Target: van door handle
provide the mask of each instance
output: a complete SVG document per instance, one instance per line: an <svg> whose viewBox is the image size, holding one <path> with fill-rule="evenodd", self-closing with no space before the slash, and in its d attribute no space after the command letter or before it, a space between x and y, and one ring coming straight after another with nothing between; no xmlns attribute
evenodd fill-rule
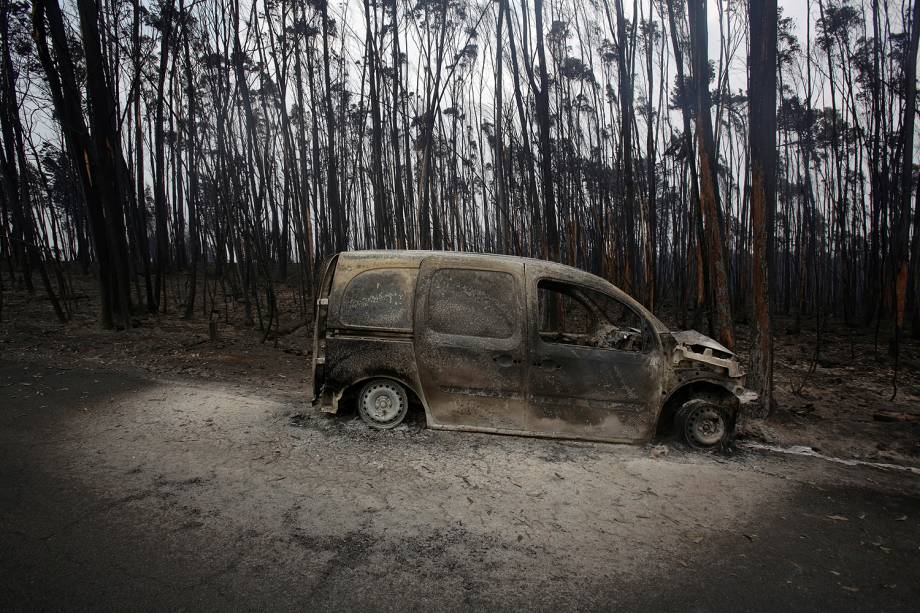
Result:
<svg viewBox="0 0 920 613"><path fill-rule="evenodd" d="M514 359L511 354L502 353L493 354L493 361L497 363L501 367L508 367L513 365L519 363L519 361Z"/></svg>
<svg viewBox="0 0 920 613"><path fill-rule="evenodd" d="M543 359L533 363L533 366L548 370L557 370L561 368L561 365L551 359Z"/></svg>

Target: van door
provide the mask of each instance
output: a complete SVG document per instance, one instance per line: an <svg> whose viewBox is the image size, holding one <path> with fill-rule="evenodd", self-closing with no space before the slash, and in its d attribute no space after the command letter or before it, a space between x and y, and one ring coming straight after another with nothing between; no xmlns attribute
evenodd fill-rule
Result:
<svg viewBox="0 0 920 613"><path fill-rule="evenodd" d="M422 262L418 277L414 323L415 348L422 388L429 410L429 424L434 427L514 431L528 431L526 388L525 305L523 281L523 263L445 255L428 258Z"/></svg>
<svg viewBox="0 0 920 613"><path fill-rule="evenodd" d="M534 431L561 436L627 442L646 439L650 432L652 415L660 396L661 385L659 380L660 358L658 343L647 322L628 306L604 292L577 284L543 278L528 279L529 311L533 324L530 331L530 349L529 400L534 417L531 425Z"/></svg>

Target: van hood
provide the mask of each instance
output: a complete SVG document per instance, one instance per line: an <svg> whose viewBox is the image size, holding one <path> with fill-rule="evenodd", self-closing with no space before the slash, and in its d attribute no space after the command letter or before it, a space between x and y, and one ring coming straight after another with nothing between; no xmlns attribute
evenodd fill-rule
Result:
<svg viewBox="0 0 920 613"><path fill-rule="evenodd" d="M687 330L683 331L670 332L679 345L693 346L696 345L734 356L733 352L715 340L695 330Z"/></svg>
<svg viewBox="0 0 920 613"><path fill-rule="evenodd" d="M730 377L743 377L744 371L733 352L714 339L694 330L670 332L676 342L676 346L673 353L673 364L677 367L681 367L682 361L687 366L697 366L702 363L710 368L722 370Z"/></svg>

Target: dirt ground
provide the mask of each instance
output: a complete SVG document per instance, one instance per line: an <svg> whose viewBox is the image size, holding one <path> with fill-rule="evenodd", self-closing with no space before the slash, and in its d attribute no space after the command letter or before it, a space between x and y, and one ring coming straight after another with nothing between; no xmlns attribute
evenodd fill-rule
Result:
<svg viewBox="0 0 920 613"><path fill-rule="evenodd" d="M812 373L815 339L813 328L797 335L781 333L776 337L776 388L777 410L770 420L757 429L757 434L766 440L784 445L806 445L831 455L920 466L920 341L908 337L902 344L898 377L898 393L892 401L893 361L888 352L887 327L877 339L875 329L850 328L833 321L824 332L820 357ZM880 421L876 415L883 411L910 416L914 421L904 422Z"/></svg>
<svg viewBox="0 0 920 613"><path fill-rule="evenodd" d="M354 418L320 416L307 409L301 395L217 381L163 378L100 367L87 368L3 358L0 369L0 602L5 610L163 609L240 610L438 610L505 609L742 610L912 610L920 595L920 476L742 451L731 457L687 453L671 446L666 456L648 448L432 431L413 421L392 432L374 432Z"/></svg>
<svg viewBox="0 0 920 613"><path fill-rule="evenodd" d="M167 315L145 317L130 332L99 331L89 307L66 328L54 322L42 301L7 292L0 331L0 607L4 610L164 609L239 610L469 610L473 609L765 611L779 609L912 611L920 598L920 476L906 471L843 466L816 459L764 453L742 446L731 456L689 453L674 445L640 447L431 431L417 418L391 432L373 432L352 415L329 417L314 412L307 403L309 327L264 344L231 307L215 341L208 340L206 322ZM779 338L777 359L780 406L775 419L756 427L757 436L783 444L803 443L835 455L918 466L917 425L873 421L876 408L917 412L916 346L908 347L898 400L891 404L887 358L872 355L868 337L853 334L854 363L849 344L827 332L828 350L800 396L793 393L808 367L809 335ZM297 310L288 305L281 326L297 321Z"/></svg>

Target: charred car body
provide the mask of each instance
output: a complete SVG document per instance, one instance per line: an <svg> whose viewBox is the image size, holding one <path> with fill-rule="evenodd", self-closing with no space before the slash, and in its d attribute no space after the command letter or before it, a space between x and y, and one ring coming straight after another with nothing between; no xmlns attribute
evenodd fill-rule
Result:
<svg viewBox="0 0 920 613"><path fill-rule="evenodd" d="M659 432L674 428L690 444L702 447L724 444L732 436L739 407L757 398L744 387L744 373L732 351L698 332L670 332L654 315L615 286L594 275L564 265L517 257L429 251L367 251L340 253L327 263L319 291L314 325L313 372L314 403L326 412L338 413L343 396L356 398L359 415L370 425L380 429L393 428L404 419L411 400L422 406L430 428L634 443L646 442Z"/></svg>

